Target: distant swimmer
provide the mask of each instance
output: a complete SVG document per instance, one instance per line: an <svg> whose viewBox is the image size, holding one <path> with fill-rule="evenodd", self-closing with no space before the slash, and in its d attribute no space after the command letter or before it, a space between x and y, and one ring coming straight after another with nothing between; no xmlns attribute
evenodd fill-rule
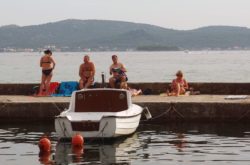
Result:
<svg viewBox="0 0 250 165"><path fill-rule="evenodd" d="M49 95L49 90L50 84L52 77L53 74L52 73L54 69L56 64L53 58L52 59L52 54L51 50L45 50L43 55L40 60L40 66L42 69L42 75L40 88L38 96L39 95Z"/></svg>
<svg viewBox="0 0 250 165"><path fill-rule="evenodd" d="M81 89L86 88L88 88L93 84L94 80L95 72L95 67L94 63L90 61L90 57L87 55L85 55L83 60L84 62L80 65L79 72L80 79L79 84L79 88Z"/></svg>
<svg viewBox="0 0 250 165"><path fill-rule="evenodd" d="M127 86L127 82L128 80L127 76L125 72L127 72L127 70L123 64L119 62L118 63L118 59L117 55L113 55L112 58L113 64L111 65L109 71L110 69L110 75L111 75L113 76L109 79L109 83L111 88L115 88L118 84L119 86L119 88L124 88L124 86Z"/></svg>

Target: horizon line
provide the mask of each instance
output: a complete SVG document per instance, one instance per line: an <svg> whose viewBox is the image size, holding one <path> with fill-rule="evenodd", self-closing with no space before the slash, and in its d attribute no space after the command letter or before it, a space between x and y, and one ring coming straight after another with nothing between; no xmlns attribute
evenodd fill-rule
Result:
<svg viewBox="0 0 250 165"><path fill-rule="evenodd" d="M147 23L138 22L122 20L118 20L104 19L84 19L68 18L69 19L65 19L53 21L47 21L49 22L35 24L23 25L14 24L0 25L0 28L11 26L23 27L36 26L44 25L52 23L57 23L65 21L73 20L78 21L107 21L122 22L138 24L141 24L154 26L166 29L182 31L189 31L203 28L212 27L234 27L250 29L250 27L237 25L206 25L193 28L189 29L184 29L174 28L166 27L158 25Z"/></svg>

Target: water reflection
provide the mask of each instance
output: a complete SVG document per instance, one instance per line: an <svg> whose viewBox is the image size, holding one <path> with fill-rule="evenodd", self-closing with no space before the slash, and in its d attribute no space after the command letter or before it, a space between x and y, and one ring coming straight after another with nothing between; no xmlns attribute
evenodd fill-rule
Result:
<svg viewBox="0 0 250 165"><path fill-rule="evenodd" d="M181 164L192 165L201 163L207 165L220 163L220 165L227 164L250 164L249 153L250 155L250 126L244 123L222 124L181 123L160 125L141 125L135 134L129 137L109 142L98 142L88 141L83 148L72 148L71 143L59 143L55 133L53 124L35 123L37 124L1 124L0 133L0 164L8 165L25 164L137 164L141 165L152 164L166 164L170 165ZM49 134L53 146L50 153L39 153L38 142L40 138L44 134Z"/></svg>
<svg viewBox="0 0 250 165"><path fill-rule="evenodd" d="M182 133L177 133L176 136L176 141L172 141L172 142L176 147L179 152L182 152L184 147L185 147L186 142L185 139L185 135Z"/></svg>
<svg viewBox="0 0 250 165"><path fill-rule="evenodd" d="M39 162L42 164L47 165L54 164L54 163L51 158L51 153L49 152L41 152L40 150L39 155Z"/></svg>
<svg viewBox="0 0 250 165"><path fill-rule="evenodd" d="M56 164L62 164L77 163L81 162L97 164L119 164L126 165L131 164L130 153L135 153L136 149L140 147L140 143L139 143L137 134L136 133L132 135L132 136L114 141L115 142L106 142L102 143L98 142L92 142L88 144L85 144L83 148L72 148L72 146L70 143L60 142L57 143L56 147L55 156L54 154Z"/></svg>
<svg viewBox="0 0 250 165"><path fill-rule="evenodd" d="M37 144L42 135L47 135L53 141L57 139L57 137L55 133L54 132L54 128L53 123L47 123L35 122L33 123L21 123L23 124L15 123L11 123L13 124L7 123L0 123L1 127L0 128L0 142L7 142L20 143L24 143Z"/></svg>

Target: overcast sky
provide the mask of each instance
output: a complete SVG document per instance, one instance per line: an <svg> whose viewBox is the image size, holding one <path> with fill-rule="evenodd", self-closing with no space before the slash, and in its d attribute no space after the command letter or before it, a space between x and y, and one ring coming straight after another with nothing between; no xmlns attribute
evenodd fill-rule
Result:
<svg viewBox="0 0 250 165"><path fill-rule="evenodd" d="M22 26L39 24L67 19L80 19L84 20L89 19L116 20L151 24L161 26L166 28L181 29L192 29L204 26L215 25L227 25L249 27L250 29L250 0L0 0L1 9L0 10L0 26L12 24L16 24Z"/></svg>

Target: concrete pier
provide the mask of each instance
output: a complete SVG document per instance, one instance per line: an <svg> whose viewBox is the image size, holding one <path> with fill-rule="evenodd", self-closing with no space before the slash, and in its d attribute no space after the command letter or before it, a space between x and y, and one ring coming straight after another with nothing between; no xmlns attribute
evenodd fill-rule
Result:
<svg viewBox="0 0 250 165"><path fill-rule="evenodd" d="M212 95L227 95L231 94L235 95L244 94L250 94L250 83L204 83L200 82L198 83L192 82L188 84L191 87L195 90L200 92L201 94ZM33 88L39 86L39 84L31 83L27 83L25 84L0 84L0 95L32 95L34 92ZM157 82L153 83L148 83L144 82L138 83L133 83L129 82L128 85L132 88L138 89L142 89L144 91L149 89L150 93L151 94L156 95L166 91L167 87L168 89L170 84L169 82L165 83L161 83ZM96 86L99 87L101 86L100 83L96 83Z"/></svg>
<svg viewBox="0 0 250 165"><path fill-rule="evenodd" d="M149 109L154 119L147 122L157 123L178 122L250 122L250 98L239 100L229 100L223 99L228 95L197 95L173 97L167 97L156 95L144 95L140 96L132 97L133 103L143 106L147 106ZM19 95L0 95L0 121L5 122L5 121L10 122L45 121L53 121L54 117L69 106L70 97L38 97Z"/></svg>

